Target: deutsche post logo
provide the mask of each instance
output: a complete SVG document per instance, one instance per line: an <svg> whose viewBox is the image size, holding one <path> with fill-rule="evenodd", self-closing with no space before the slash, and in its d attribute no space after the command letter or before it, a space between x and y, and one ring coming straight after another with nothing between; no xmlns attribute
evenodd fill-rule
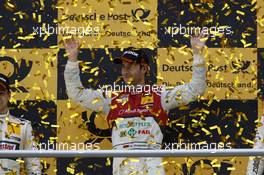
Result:
<svg viewBox="0 0 264 175"><path fill-rule="evenodd" d="M132 12L132 16L134 20L132 21L134 22L138 22L140 21L145 22L149 21L147 19L148 15L149 17L150 11L151 10L139 8L135 10L130 11Z"/></svg>
<svg viewBox="0 0 264 175"><path fill-rule="evenodd" d="M13 66L14 70L11 76L9 76L9 81L11 85L16 83L16 81L20 82L24 80L27 76L31 70L33 63L32 61L27 61L24 59L21 60L20 65L19 63L14 60L16 59L6 56L4 57L0 57L0 63L2 62L9 62ZM11 91L16 92L28 93L28 90L24 87L20 85L21 86L11 87ZM6 63L2 63L4 64Z"/></svg>
<svg viewBox="0 0 264 175"><path fill-rule="evenodd" d="M233 73L235 73L235 74L240 72L244 73L248 73L247 69L248 69L250 65L250 61L243 61L239 60L237 61L231 61L231 64L230 65Z"/></svg>

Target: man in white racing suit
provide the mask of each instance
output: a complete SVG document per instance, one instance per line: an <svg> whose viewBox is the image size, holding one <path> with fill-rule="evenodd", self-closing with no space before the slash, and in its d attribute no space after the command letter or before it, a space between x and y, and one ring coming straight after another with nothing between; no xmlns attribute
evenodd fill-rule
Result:
<svg viewBox="0 0 264 175"><path fill-rule="evenodd" d="M9 87L8 78L4 75L0 73L0 151L11 150L33 150L37 149L34 141L33 140L34 138L32 132L32 127L30 121L24 119L13 117L15 116L10 115L8 107L8 102L10 98L10 91ZM19 161L16 161L16 158L0 158L0 175L19 175L21 170ZM26 171L28 175L41 175L40 162L38 158L25 158Z"/></svg>
<svg viewBox="0 0 264 175"><path fill-rule="evenodd" d="M124 149L128 150L137 149L160 149L162 144L163 136L159 125L166 125L168 118L167 113L172 109L180 105L187 104L192 101L204 93L206 86L206 72L204 59L201 55L201 52L204 47L205 43L203 33L190 38L194 56L193 69L193 74L191 82L183 85L177 86L170 90L161 87L158 91L151 90L151 93L130 91L126 90L116 93L106 93L102 89L96 90L84 88L80 80L80 74L78 58L78 49L79 45L78 41L72 38L64 41L65 48L68 55L68 60L64 73L67 92L69 97L83 106L87 108L98 112L102 112L107 116L107 120L112 129L112 141L113 149L119 150ZM121 58L114 60L115 63L122 64L122 78L126 84L137 86L145 86L145 75L149 67L149 63L141 49L126 49ZM163 167L161 158L156 158L143 157L139 158L113 158L113 175L126 175L131 174L136 175L140 174L155 175L165 175L165 171Z"/></svg>
<svg viewBox="0 0 264 175"><path fill-rule="evenodd" d="M252 159L251 158L249 159L247 171L247 175L264 175L264 162L263 157L256 157ZM257 131L255 139L255 143L253 149L264 149L264 116L262 116L260 121L260 125L257 129Z"/></svg>

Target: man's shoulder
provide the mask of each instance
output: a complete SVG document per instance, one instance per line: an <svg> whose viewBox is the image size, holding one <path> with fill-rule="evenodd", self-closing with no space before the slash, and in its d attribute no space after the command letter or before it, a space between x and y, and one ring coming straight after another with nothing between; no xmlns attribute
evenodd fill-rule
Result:
<svg viewBox="0 0 264 175"><path fill-rule="evenodd" d="M16 116L10 114L9 116L9 120L10 122L24 125L32 123L28 120L23 118L23 116L18 116L20 117Z"/></svg>

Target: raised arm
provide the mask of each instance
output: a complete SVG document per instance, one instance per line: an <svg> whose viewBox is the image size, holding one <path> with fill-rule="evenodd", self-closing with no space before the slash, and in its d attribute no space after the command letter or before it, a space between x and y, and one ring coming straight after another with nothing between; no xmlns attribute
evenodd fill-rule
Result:
<svg viewBox="0 0 264 175"><path fill-rule="evenodd" d="M205 61L203 55L202 57L202 52L204 48L206 40L205 36L201 34L198 36L191 37L191 44L193 51L193 55L194 59L193 64L193 69L192 78L190 82L183 85L177 86L170 90L168 90L164 89L161 94L161 100L163 108L168 111L178 106L187 104L192 101L196 100L198 96L200 96L204 94L206 87L206 74Z"/></svg>
<svg viewBox="0 0 264 175"><path fill-rule="evenodd" d="M263 157L256 157L252 159L250 158L248 162L247 175L263 175L264 173L264 162ZM262 116L260 124L262 125L259 127L258 127L255 139L255 143L253 149L264 149L264 116Z"/></svg>
<svg viewBox="0 0 264 175"><path fill-rule="evenodd" d="M64 42L65 48L68 55L68 60L65 69L64 75L67 92L68 96L76 102L87 108L97 112L103 112L107 115L110 109L109 105L110 103L110 99L105 95L104 97L102 90L98 90L88 89L84 88L81 82L80 77L79 63L78 61L79 45L78 41L77 41L73 39L69 39Z"/></svg>

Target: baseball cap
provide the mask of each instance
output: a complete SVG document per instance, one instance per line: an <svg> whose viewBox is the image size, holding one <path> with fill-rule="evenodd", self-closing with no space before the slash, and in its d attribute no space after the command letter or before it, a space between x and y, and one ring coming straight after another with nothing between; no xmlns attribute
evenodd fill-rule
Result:
<svg viewBox="0 0 264 175"><path fill-rule="evenodd" d="M144 63L149 64L149 60L147 55L144 53L142 49L139 49L129 48L125 50L124 51L121 57L116 58L112 61L114 61L114 63L118 64L122 64L123 59L124 60L130 62L140 63Z"/></svg>
<svg viewBox="0 0 264 175"><path fill-rule="evenodd" d="M10 91L9 84L9 82L8 77L0 73L0 90L6 90Z"/></svg>

